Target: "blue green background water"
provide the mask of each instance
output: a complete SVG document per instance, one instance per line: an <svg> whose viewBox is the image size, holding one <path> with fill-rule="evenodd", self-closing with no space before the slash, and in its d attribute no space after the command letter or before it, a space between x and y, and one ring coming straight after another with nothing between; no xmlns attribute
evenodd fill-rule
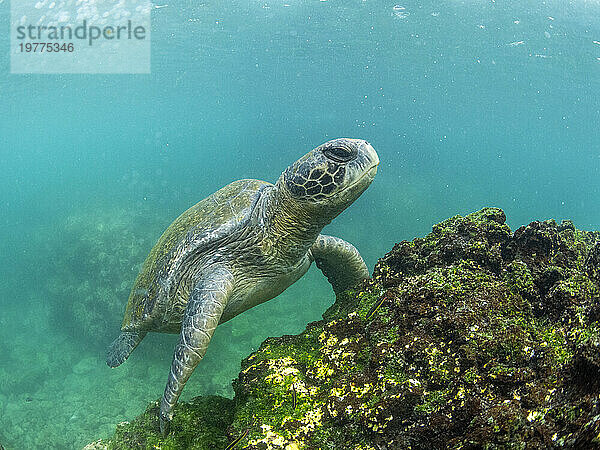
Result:
<svg viewBox="0 0 600 450"><path fill-rule="evenodd" d="M79 448L96 438L109 436L118 422L133 418L162 393L177 336L150 335L123 366L111 370L104 364L104 349L118 331L127 291L144 257L162 231L179 213L230 181L244 177L272 181L295 159L329 138L344 136L368 139L382 160L375 182L361 198L326 229L358 246L370 267L396 242L426 234L433 223L455 214L465 214L485 206L502 206L513 229L534 219L571 218L580 229L600 229L600 43L600 3L596 1L420 1L280 1L178 2L152 11L152 74L140 76L33 76L9 74L8 47L9 4L0 0L0 48L5 56L0 63L0 439L5 448ZM206 356L187 385L183 399L202 394L232 395L230 381L237 375L240 361L269 336L300 332L309 321L317 320L335 296L314 267L307 276L279 297L219 327Z"/></svg>

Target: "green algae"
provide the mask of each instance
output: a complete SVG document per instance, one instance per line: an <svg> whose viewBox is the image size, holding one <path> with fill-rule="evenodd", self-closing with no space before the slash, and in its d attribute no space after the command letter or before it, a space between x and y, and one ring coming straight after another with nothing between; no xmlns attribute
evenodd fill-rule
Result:
<svg viewBox="0 0 600 450"><path fill-rule="evenodd" d="M165 449L189 448L189 449L213 447L213 448L226 447L227 441L222 430L230 423L232 416L232 401L222 397L209 396L205 397L197 397L191 401L182 404L177 410L177 416L172 423L172 434L163 438L158 431L156 418L159 407L159 402L154 402L143 415L139 417L131 424L124 424L117 427L114 444L109 445L109 449L140 448L154 448L160 444L160 448Z"/></svg>
<svg viewBox="0 0 600 450"><path fill-rule="evenodd" d="M158 421L159 401L150 404L144 413L131 422L124 422L118 425L113 438L107 442L98 441L85 447L89 449L98 449L117 450L134 448L141 449L153 449L160 448L166 450L224 448L228 442L225 432L226 427L230 424L233 418L233 400L217 396L194 397L190 402L181 402L176 408L177 415L171 423L172 433L165 437L160 434L158 427Z"/></svg>
<svg viewBox="0 0 600 450"><path fill-rule="evenodd" d="M428 237L400 243L378 262L372 279L339 296L322 321L311 323L301 335L270 338L242 363L242 370L234 383L235 397L230 419L221 421L213 438L230 441L248 431L238 448L256 449L419 448L591 448L598 445L600 397L600 328L599 287L594 264L599 234L578 230L569 222L533 222L511 234L501 209L488 208L465 217L456 216L435 226ZM190 435L176 432L152 442L161 448L184 448ZM150 436L156 436L156 413L150 408L145 414L154 418L143 423ZM110 445L120 445L129 424L119 428Z"/></svg>

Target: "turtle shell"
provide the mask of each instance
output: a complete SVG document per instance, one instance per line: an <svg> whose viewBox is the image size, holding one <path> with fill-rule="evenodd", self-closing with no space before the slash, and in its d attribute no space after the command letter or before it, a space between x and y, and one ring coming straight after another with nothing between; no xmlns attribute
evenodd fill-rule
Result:
<svg viewBox="0 0 600 450"><path fill-rule="evenodd" d="M194 205L179 216L164 232L147 257L131 290L122 325L122 330L151 330L157 326L153 324L156 314L151 314L158 305L157 301L159 289L170 290L165 284L169 274L178 269L192 250L196 256L202 253L203 249L213 248L216 241L225 237L244 226L262 188L272 184L257 180L238 180L226 186ZM167 302L174 301L170 297Z"/></svg>

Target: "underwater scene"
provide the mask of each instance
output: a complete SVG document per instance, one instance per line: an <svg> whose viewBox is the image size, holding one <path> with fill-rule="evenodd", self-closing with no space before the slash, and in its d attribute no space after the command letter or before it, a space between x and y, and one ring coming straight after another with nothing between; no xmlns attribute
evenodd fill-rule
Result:
<svg viewBox="0 0 600 450"><path fill-rule="evenodd" d="M600 141L600 2L595 0L498 1L256 0L163 2L151 3L150 73L12 73L9 53L14 51L8 30L1 36L0 117L0 449L163 448L338 449L465 448L600 448ZM228 320L192 350L195 334L180 341L179 326L154 323L130 357L117 368L107 366L107 350L120 332L131 290L136 301L125 317L151 316L160 276L133 285L148 255L169 225L189 208L230 183L245 178L277 184L275 188L253 185L222 192L218 202L204 203L177 231L179 239L219 241L218 248L202 242L214 259L195 260L210 277L183 289L204 309L212 300L218 322L225 301L281 294L246 311L225 309ZM189 359L211 342L174 405L160 407L176 347ZM123 2L39 0L37 9ZM10 29L12 0L0 1L0 30ZM121 360L140 330L130 330L112 356ZM195 219L214 231L209 235L186 235ZM316 241L320 229L355 246L360 256L339 240ZM202 311L189 319L192 328L210 315ZM173 264L175 280L190 267ZM175 246L166 237L159 257ZM294 163L315 148L302 167Z"/></svg>

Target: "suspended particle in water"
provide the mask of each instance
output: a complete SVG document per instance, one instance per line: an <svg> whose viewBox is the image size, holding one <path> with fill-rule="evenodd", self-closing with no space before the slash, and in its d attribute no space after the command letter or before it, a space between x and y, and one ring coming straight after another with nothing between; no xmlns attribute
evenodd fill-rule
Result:
<svg viewBox="0 0 600 450"><path fill-rule="evenodd" d="M545 37L549 39L550 37L551 39L551 36L549 32L547 31L544 32Z"/></svg>
<svg viewBox="0 0 600 450"><path fill-rule="evenodd" d="M396 5L392 7L393 11L393 15L396 17L400 18L404 18L409 17L410 13L406 11L406 8L400 5Z"/></svg>

